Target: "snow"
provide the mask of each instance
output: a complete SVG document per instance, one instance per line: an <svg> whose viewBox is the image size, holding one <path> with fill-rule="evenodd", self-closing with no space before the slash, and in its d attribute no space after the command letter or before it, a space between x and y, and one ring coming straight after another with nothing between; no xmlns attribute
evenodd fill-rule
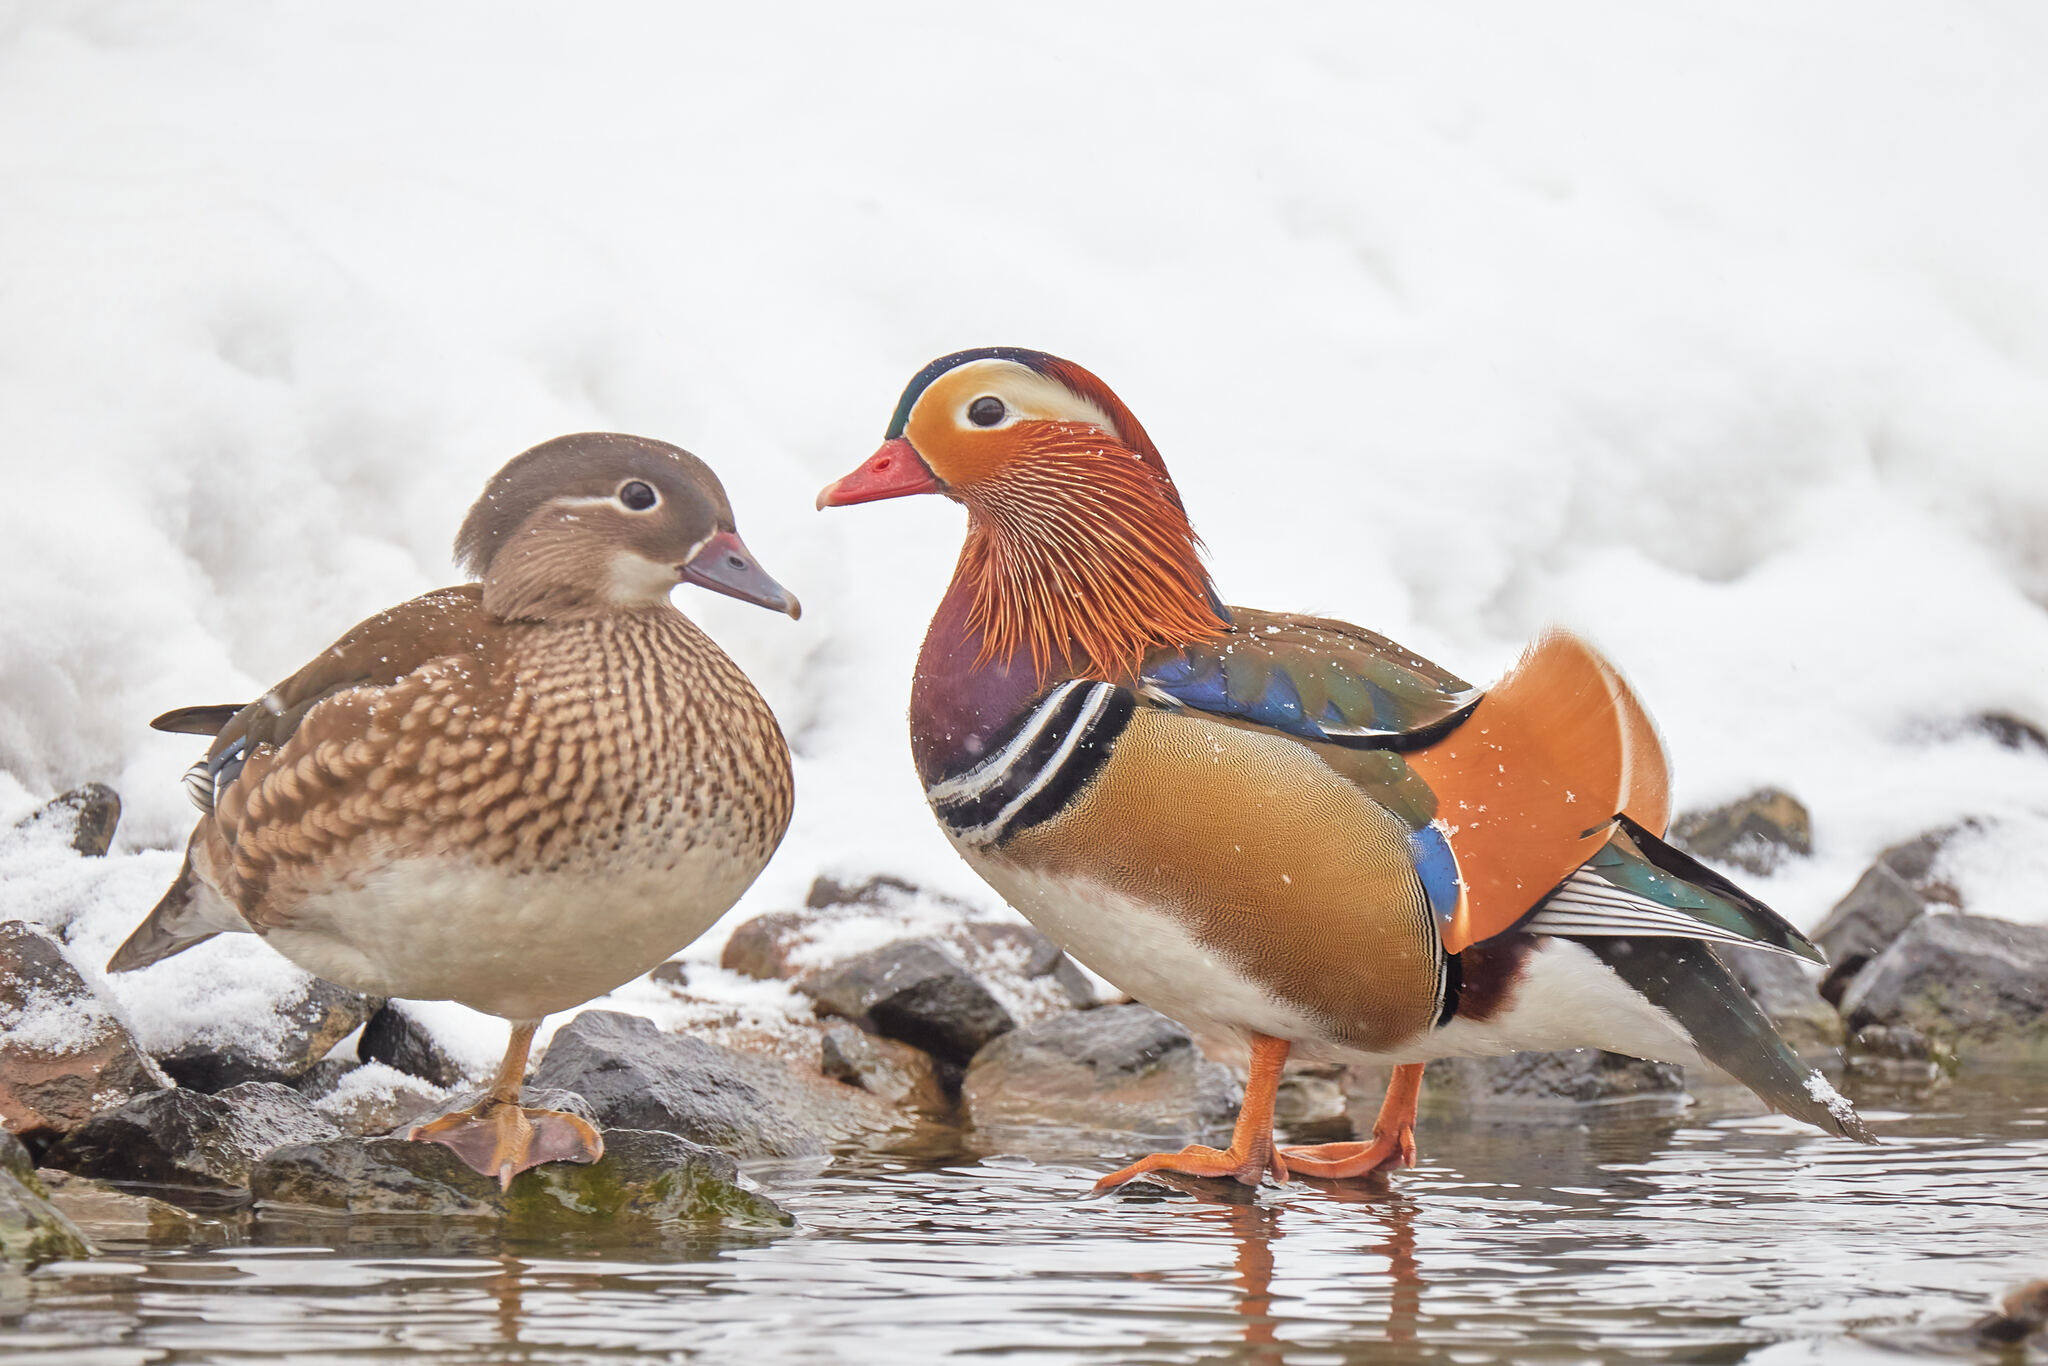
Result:
<svg viewBox="0 0 2048 1366"><path fill-rule="evenodd" d="M1838 1092L1827 1078L1818 1071L1810 1071L1805 1082L1805 1089L1812 1100L1825 1107L1834 1118L1845 1127L1859 1123L1859 1118L1852 1103Z"/></svg>
<svg viewBox="0 0 2048 1366"><path fill-rule="evenodd" d="M446 547L486 476L519 449L564 431L615 428L679 441L720 471L750 547L807 605L801 623L694 591L678 597L762 685L797 751L798 817L778 858L732 918L799 905L811 878L890 872L993 911L993 899L938 836L910 770L901 722L916 645L957 552L961 513L933 498L815 514L813 493L870 452L906 378L934 354L999 341L1044 347L1096 369L1140 415L1173 468L1229 600L1348 616L1483 682L1551 621L1583 629L1622 663L1675 752L1681 807L1781 785L1812 807L1817 851L1754 886L1809 927L1883 846L1968 815L1992 826L1958 882L2007 917L2047 921L2048 756L1998 747L1963 724L1985 710L2048 721L2048 182L2037 171L2048 124L2048 22L2023 4L1326 5L1313 9L1039 5L1031 22L962 6L345 5L52 0L0 14L0 476L0 820L89 778L113 783L128 805L116 856L92 863L18 849L0 861L0 907L64 931L82 969L94 969L169 882L191 814L178 783L198 744L145 728L165 708L255 696L360 617L455 577ZM138 1029L159 1042L232 1020L295 972L253 940L223 939L111 987ZM494 1062L503 1027L473 1020L464 1058ZM720 930L687 955L715 963Z"/></svg>

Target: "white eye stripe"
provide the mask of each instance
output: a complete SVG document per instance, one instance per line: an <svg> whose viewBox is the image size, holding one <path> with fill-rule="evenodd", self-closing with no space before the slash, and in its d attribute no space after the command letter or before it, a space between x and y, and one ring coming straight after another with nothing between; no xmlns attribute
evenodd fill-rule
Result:
<svg viewBox="0 0 2048 1366"><path fill-rule="evenodd" d="M1100 405L1070 390L1065 385L1014 361L991 359L963 364L943 378L970 376L977 381L972 388L956 388L950 383L934 383L919 399L910 419L936 389L967 396L952 418L955 425L969 431L999 430L1020 421L1049 421L1079 423L1096 427L1114 437L1122 438L1113 420ZM991 396L1005 403L1005 420L985 429L973 423L966 413L974 400Z"/></svg>

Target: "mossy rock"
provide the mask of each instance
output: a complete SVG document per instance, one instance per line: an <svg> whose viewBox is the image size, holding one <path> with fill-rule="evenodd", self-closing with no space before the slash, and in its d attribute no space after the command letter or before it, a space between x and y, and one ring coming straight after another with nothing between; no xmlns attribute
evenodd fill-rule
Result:
<svg viewBox="0 0 2048 1366"><path fill-rule="evenodd" d="M92 1256L92 1248L80 1230L49 1201L47 1193L31 1172L18 1174L16 1163L0 1164L0 1266L32 1267L45 1262Z"/></svg>
<svg viewBox="0 0 2048 1366"><path fill-rule="evenodd" d="M520 1174L504 1192L496 1180L472 1171L443 1146L398 1138L344 1139L290 1145L270 1152L253 1171L252 1190L263 1205L350 1213L492 1219L516 1235L598 1233L624 1226L788 1228L795 1220L769 1199L738 1186L736 1166L728 1156L669 1134L637 1130L607 1130L605 1157L596 1164L549 1163Z"/></svg>

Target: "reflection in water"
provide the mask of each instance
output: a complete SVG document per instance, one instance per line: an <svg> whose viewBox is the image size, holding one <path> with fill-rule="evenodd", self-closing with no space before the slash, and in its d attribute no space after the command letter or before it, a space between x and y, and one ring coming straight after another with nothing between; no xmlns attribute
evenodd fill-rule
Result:
<svg viewBox="0 0 2048 1366"><path fill-rule="evenodd" d="M1275 1245L1283 1238L1281 1209L1224 1198L1200 1208L1197 1215L1222 1226L1235 1246L1233 1269L1239 1294L1235 1312L1244 1320L1239 1339L1249 1348L1259 1348L1242 1358L1252 1366L1281 1366L1284 1360L1277 1335L1271 1287L1276 1263ZM1390 1343L1414 1342L1423 1281L1416 1257L1415 1204L1392 1190L1386 1177L1357 1182L1315 1183L1328 1200L1355 1207L1386 1232L1385 1239L1362 1250L1386 1258L1385 1275L1390 1285L1383 1338ZM1362 1258L1354 1270L1362 1277L1374 1274Z"/></svg>
<svg viewBox="0 0 2048 1366"><path fill-rule="evenodd" d="M508 1245L475 1225L261 1218L240 1228L240 1245L188 1252L113 1245L101 1262L0 1278L0 1355L12 1366L271 1361L475 1363L675 1360L777 1366L782 1363L1000 1358L1021 1363L1244 1363L1249 1366L1611 1359L1717 1361L1894 1360L1872 1346L1962 1342L1992 1293L2048 1273L2048 1085L2039 1077L1947 1091L1936 1113L1875 1112L1885 1147L1855 1148L1770 1117L1718 1121L1580 1111L1542 1125L1430 1124L1422 1167L1387 1180L1247 1192L1204 1182L1134 1186L1116 1199L1083 1199L1089 1178L1114 1158L1061 1133L1003 1140L1004 1153L973 1152L968 1134L906 1150L846 1154L824 1171L764 1171L762 1181L803 1223L793 1236L682 1236L660 1246Z"/></svg>

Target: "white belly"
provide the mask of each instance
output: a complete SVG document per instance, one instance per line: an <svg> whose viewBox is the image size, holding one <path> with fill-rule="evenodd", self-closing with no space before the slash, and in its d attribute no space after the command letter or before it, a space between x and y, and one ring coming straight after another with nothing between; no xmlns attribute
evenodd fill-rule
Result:
<svg viewBox="0 0 2048 1366"><path fill-rule="evenodd" d="M760 869L717 848L700 848L671 868L604 875L550 873L510 874L456 860L405 860L392 863L347 888L312 895L293 910L289 926L271 930L266 941L314 974L366 992L412 999L449 999L508 1019L532 1019L581 1004L645 973L697 938L736 901Z"/></svg>
<svg viewBox="0 0 2048 1366"><path fill-rule="evenodd" d="M1458 1017L1386 1054L1369 1054L1339 1045L1297 1008L1274 997L1221 956L1189 934L1174 917L1094 882L1035 874L972 847L956 845L966 860L994 889L1060 947L1138 1001L1185 1025L1208 1055L1242 1067L1247 1061L1250 1034L1290 1040L1294 1061L1380 1065L1517 1052L1591 1047L1694 1066L1700 1059L1686 1033L1671 1016L1634 990L1584 946L1561 938L1538 939L1503 1009L1484 1022Z"/></svg>
<svg viewBox="0 0 2048 1366"><path fill-rule="evenodd" d="M973 868L1007 901L1064 950L1136 1000L1183 1024L1209 1056L1243 1067L1248 1060L1249 1035L1256 1033L1303 1042L1323 1037L1300 1010L1276 999L1225 959L1190 935L1175 917L1088 880L1055 878L1031 872L967 846L956 845Z"/></svg>

